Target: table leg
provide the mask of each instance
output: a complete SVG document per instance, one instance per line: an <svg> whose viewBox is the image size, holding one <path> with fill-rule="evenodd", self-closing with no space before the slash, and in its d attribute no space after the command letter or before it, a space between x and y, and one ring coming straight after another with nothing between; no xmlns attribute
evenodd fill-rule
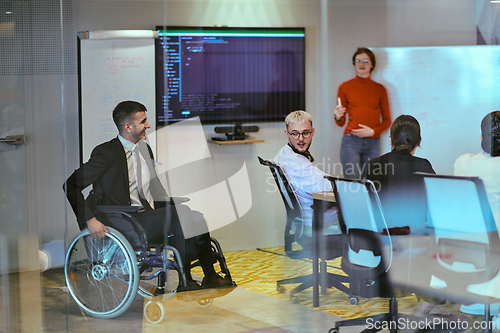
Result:
<svg viewBox="0 0 500 333"><path fill-rule="evenodd" d="M322 201L314 199L313 202L313 223L312 227L313 247L313 307L319 307L319 276L318 263L320 246L319 241L321 229L321 225L323 224L323 220Z"/></svg>

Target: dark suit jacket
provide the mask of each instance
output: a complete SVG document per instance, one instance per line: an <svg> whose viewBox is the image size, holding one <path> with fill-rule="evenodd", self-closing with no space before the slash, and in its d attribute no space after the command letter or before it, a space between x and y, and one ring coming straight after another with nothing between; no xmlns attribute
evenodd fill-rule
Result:
<svg viewBox="0 0 500 333"><path fill-rule="evenodd" d="M86 222L95 216L94 211L96 205L119 205L126 206L131 204L129 188L128 169L125 151L123 146L117 137L111 140L95 147L88 162L84 164L71 175L63 186L66 190L67 197L77 218L80 228L82 229L87 227ZM168 196L157 176L154 168L153 155L150 146L141 141L139 145L143 157L147 162L151 177L150 190L155 201L164 201ZM93 190L85 201L82 191L90 185L93 185Z"/></svg>
<svg viewBox="0 0 500 333"><path fill-rule="evenodd" d="M429 161L425 159L413 156L407 149L397 151L396 150L371 160L368 165L367 178L374 182L381 200L385 217L389 227L396 227L409 226L412 228L420 228L425 226L426 216L425 190L422 178L414 175L414 172L435 173Z"/></svg>

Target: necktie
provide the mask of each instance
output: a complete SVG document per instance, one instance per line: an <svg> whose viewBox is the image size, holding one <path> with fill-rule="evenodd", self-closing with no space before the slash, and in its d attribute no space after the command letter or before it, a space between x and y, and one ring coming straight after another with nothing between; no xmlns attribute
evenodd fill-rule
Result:
<svg viewBox="0 0 500 333"><path fill-rule="evenodd" d="M148 200L146 200L143 189L142 176L142 165L138 145L134 148L134 152L136 156L137 176L137 185L139 197L139 199L141 203L146 210L152 210L152 206L149 204Z"/></svg>
<svg viewBox="0 0 500 333"><path fill-rule="evenodd" d="M128 173L130 186L131 188L135 186L136 186L136 179L134 171L132 157L133 159L133 152L131 151L127 151L127 159Z"/></svg>

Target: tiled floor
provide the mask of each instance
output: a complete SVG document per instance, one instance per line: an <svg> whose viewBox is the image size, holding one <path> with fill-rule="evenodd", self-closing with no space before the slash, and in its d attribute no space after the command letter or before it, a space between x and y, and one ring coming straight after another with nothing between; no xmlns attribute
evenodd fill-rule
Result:
<svg viewBox="0 0 500 333"><path fill-rule="evenodd" d="M276 291L276 280L311 273L311 263L307 261L293 260L281 255L281 249L265 249L271 252L255 250L251 251L240 251L225 254L232 276L239 286L222 297L221 292L206 306L208 297L214 296L213 291L201 291L186 293L178 293L173 297L146 306L148 301L138 296L124 314L114 319L96 319L85 315L71 298L65 287L63 269L52 269L43 273L33 272L0 276L0 296L2 300L0 307L0 332L172 332L221 332L236 333L261 332L274 333L295 332L299 333L316 332L328 332L336 320L343 318L355 318L387 311L388 303L386 299L361 299L357 306L349 305L347 295L334 289L329 289L326 295L321 295L319 308L312 308L312 288L297 294L302 302L298 305L290 304L288 292L280 295ZM398 298L400 311L404 313L412 313L417 305L415 295ZM150 323L144 315L145 308L148 318L155 320L159 319L160 307L164 308L164 318L157 324ZM359 332L365 327L342 328L341 333ZM458 313L459 304L448 304L444 307L451 312ZM339 261L329 262L329 270L338 273Z"/></svg>

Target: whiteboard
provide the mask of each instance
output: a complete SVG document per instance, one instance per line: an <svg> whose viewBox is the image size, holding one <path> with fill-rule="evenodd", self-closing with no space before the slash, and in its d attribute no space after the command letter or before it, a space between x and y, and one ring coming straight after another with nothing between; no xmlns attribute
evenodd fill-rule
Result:
<svg viewBox="0 0 500 333"><path fill-rule="evenodd" d="M87 161L94 147L117 136L118 132L112 118L112 111L119 102L127 100L138 101L146 106L148 119L151 126L147 133L155 133L156 126L155 93L155 62L154 39L117 39L111 40L89 39L80 39L80 117L81 131L80 135L81 159L82 163ZM148 140L153 150L156 151L156 139L154 135L149 135Z"/></svg>
<svg viewBox="0 0 500 333"><path fill-rule="evenodd" d="M373 80L384 85L388 92L392 116L393 119L402 114L412 115L420 122L422 141L415 155L429 160L437 174L453 174L453 164L460 155L467 153L477 153L481 151L480 140L480 122L487 113L500 109L500 46L449 46L447 47L410 47L376 48L372 49L376 56L377 64L372 76ZM381 135L381 145L382 153L390 152L389 137L389 130Z"/></svg>

